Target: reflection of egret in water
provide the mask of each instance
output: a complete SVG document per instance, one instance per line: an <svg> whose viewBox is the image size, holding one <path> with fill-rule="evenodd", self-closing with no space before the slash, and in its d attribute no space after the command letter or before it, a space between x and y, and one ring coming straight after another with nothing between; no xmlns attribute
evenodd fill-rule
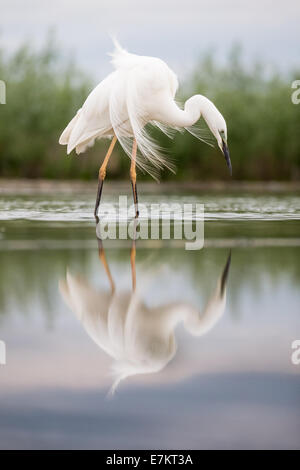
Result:
<svg viewBox="0 0 300 470"><path fill-rule="evenodd" d="M208 332L218 321L225 310L226 298L226 285L230 264L230 253L222 273L217 281L216 286L208 300L202 313L191 304L183 302L171 302L158 307L150 308L144 303L141 297L141 293L136 287L135 260L135 242L133 242L131 253L132 291L122 291L118 292L109 269L101 240L98 240L99 250L99 257L103 265L110 284L110 291L99 290L92 286L84 278L67 273L66 280L60 281L60 290L66 303L76 315L93 341L110 356L114 359L112 370L115 379L111 389L112 394L121 380L133 375L159 372L164 368L174 356L176 352L176 344L174 330L178 323L182 322L189 333L195 336L200 336Z"/></svg>

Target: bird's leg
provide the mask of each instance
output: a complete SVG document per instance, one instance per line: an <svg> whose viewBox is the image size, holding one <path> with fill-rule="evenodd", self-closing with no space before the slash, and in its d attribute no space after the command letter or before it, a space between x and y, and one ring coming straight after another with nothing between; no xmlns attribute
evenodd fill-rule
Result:
<svg viewBox="0 0 300 470"><path fill-rule="evenodd" d="M99 171L98 182L98 188L95 207L94 214L94 215L97 220L97 215L101 197L103 184L106 174L106 168L114 147L117 140L117 136L114 136L112 140L106 155L102 164Z"/></svg>
<svg viewBox="0 0 300 470"><path fill-rule="evenodd" d="M135 215L136 219L139 215L138 206L138 200L136 182L136 164L137 144L136 139L133 140L132 154L130 172L130 177L132 186L134 203L135 205Z"/></svg>
<svg viewBox="0 0 300 470"><path fill-rule="evenodd" d="M102 240L99 238L97 238L98 242L98 255L101 262L104 268L110 284L111 289L111 293L113 294L115 290L115 286L109 267L106 259L105 252L103 246Z"/></svg>

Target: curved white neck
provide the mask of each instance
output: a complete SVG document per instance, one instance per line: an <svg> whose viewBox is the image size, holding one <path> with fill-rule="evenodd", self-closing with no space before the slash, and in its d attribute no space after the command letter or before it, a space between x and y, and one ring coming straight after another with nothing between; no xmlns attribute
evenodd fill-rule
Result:
<svg viewBox="0 0 300 470"><path fill-rule="evenodd" d="M200 119L201 115L207 121L211 115L216 109L213 103L207 98L201 95L194 95L185 102L184 110L180 109L173 101L165 110L164 116L161 116L160 120L171 126L178 127L189 127L196 123Z"/></svg>

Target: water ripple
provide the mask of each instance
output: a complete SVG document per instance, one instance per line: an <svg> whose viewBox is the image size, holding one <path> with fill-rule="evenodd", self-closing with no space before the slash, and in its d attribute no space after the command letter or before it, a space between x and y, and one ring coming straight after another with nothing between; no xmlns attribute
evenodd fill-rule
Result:
<svg viewBox="0 0 300 470"><path fill-rule="evenodd" d="M230 196L222 194L208 194L199 196L182 196L172 195L141 197L140 204L144 206L150 215L150 204L174 204L179 205L171 215L172 220L181 220L183 212L183 205L189 203L190 207L185 212L184 219L197 219L196 204L204 204L205 220L300 220L300 197L296 195L258 195ZM74 197L65 195L61 197L52 197L30 196L22 197L2 196L0 203L0 220L13 220L22 219L40 221L58 221L93 222L94 199L90 196L85 195ZM114 218L114 213L118 213L117 195L116 197L104 197L103 202L111 205L111 209L108 213L110 217ZM162 210L160 217L163 220L168 218L168 211ZM120 220L127 220L127 213L121 215ZM133 206L129 211L129 218L134 215ZM131 207L131 198L128 198L128 207ZM152 219L158 217L153 215ZM143 211L140 212L143 218Z"/></svg>

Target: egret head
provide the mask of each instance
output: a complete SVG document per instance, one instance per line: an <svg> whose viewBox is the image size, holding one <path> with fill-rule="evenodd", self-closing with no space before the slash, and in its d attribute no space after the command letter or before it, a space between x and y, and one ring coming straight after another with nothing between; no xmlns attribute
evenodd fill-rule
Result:
<svg viewBox="0 0 300 470"><path fill-rule="evenodd" d="M216 107L212 117L211 115L212 123L208 123L211 130L217 141L219 147L225 158L226 163L231 176L232 174L232 168L229 151L227 143L227 128L225 120L219 111L218 111Z"/></svg>
<svg viewBox="0 0 300 470"><path fill-rule="evenodd" d="M214 136L217 141L218 145L224 156L230 173L232 176L232 169L228 146L227 143L227 128L226 123L224 118L212 101L205 97L201 95L196 95L199 104L198 105L200 109L200 115L202 115L206 122L210 130Z"/></svg>
<svg viewBox="0 0 300 470"><path fill-rule="evenodd" d="M216 136L219 148L220 148L225 158L230 174L231 176L232 174L232 168L229 151L227 143L227 132L225 120L224 119L225 126L220 126L222 127L218 132L217 136Z"/></svg>

